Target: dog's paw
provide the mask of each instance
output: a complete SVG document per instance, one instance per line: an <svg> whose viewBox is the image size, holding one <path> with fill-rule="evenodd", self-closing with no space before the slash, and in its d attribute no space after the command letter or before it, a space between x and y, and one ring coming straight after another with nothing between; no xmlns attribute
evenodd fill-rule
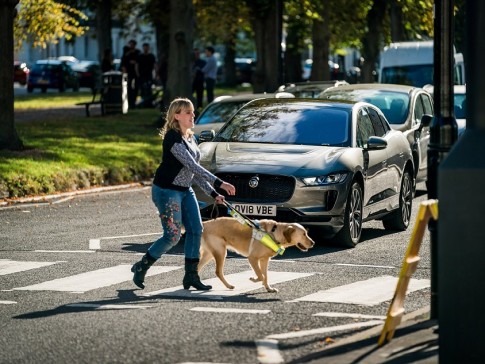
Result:
<svg viewBox="0 0 485 364"><path fill-rule="evenodd" d="M269 287L266 287L267 292L273 293L277 293L279 292L278 289L268 286Z"/></svg>
<svg viewBox="0 0 485 364"><path fill-rule="evenodd" d="M257 283L255 282L259 282L262 280L257 277L250 277L249 279L253 282Z"/></svg>

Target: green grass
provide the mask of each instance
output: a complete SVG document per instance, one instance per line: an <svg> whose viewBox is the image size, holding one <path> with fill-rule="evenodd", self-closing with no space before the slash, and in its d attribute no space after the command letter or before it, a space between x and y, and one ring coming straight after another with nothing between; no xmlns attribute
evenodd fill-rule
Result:
<svg viewBox="0 0 485 364"><path fill-rule="evenodd" d="M95 186L112 185L151 179L161 157L162 149L157 127L159 113L158 109L134 109L123 115L96 116L88 117L72 117L68 115L46 116L40 112L37 121L16 123L16 129L27 149L19 152L0 151L0 198L5 197L11 198L71 191ZM90 100L92 96L90 92L73 92L69 90L63 93L34 93L15 97L15 111L29 110L52 109L70 107L76 103ZM215 91L216 96L252 91L248 88L228 88L218 87Z"/></svg>
<svg viewBox="0 0 485 364"><path fill-rule="evenodd" d="M16 128L26 147L24 151L16 152L0 151L0 193L12 197L45 194L68 191L95 186L118 184L149 179L155 170L161 158L161 144L156 123L159 112L155 109L132 110L126 115L101 116L88 118L84 117L56 120L48 120L40 122L18 123Z"/></svg>

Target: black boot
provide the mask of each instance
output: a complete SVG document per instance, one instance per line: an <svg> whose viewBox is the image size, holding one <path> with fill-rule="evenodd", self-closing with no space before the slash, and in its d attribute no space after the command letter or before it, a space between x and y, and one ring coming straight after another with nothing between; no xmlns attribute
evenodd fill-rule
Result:
<svg viewBox="0 0 485 364"><path fill-rule="evenodd" d="M200 278L197 271L197 267L200 259L185 258L185 275L183 279L183 285L184 289L188 290L192 286L197 290L208 290L212 289L212 286L201 283Z"/></svg>
<svg viewBox="0 0 485 364"><path fill-rule="evenodd" d="M134 274L133 281L136 285L142 289L144 289L145 288L144 283L145 276L148 270L153 264L156 260L155 258L154 258L147 252L142 258L139 262L135 263L132 267L131 270Z"/></svg>

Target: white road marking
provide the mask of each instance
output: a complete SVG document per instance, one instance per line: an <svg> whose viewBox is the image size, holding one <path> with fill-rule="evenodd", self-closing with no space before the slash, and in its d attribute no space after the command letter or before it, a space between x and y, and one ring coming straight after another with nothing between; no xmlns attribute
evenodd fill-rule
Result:
<svg viewBox="0 0 485 364"><path fill-rule="evenodd" d="M288 302L297 302L301 301L322 302L341 303L371 306L379 304L383 302L391 300L394 294L398 280L398 278L390 276L381 276L362 281L356 282L346 285L336 287L326 290L317 292ZM426 279L411 279L408 288L407 293L431 287L430 286L430 280Z"/></svg>
<svg viewBox="0 0 485 364"><path fill-rule="evenodd" d="M278 340L265 339L263 340L257 340L255 341L257 349L257 358L259 363L266 364L271 364L284 363L283 357L282 357L278 348Z"/></svg>
<svg viewBox="0 0 485 364"><path fill-rule="evenodd" d="M388 266L370 265L353 264L337 263L332 265L342 266L359 267L379 268L392 269L396 269L396 267L392 266Z"/></svg>
<svg viewBox="0 0 485 364"><path fill-rule="evenodd" d="M373 320L374 319L381 320L385 320L387 316L371 315L355 314L349 313L329 312L322 312L318 313L312 315L314 316L329 317L340 318L345 318L345 317L357 319L369 319Z"/></svg>
<svg viewBox="0 0 485 364"><path fill-rule="evenodd" d="M342 325L330 327L326 327L308 330L304 330L286 333L278 334L273 334L266 337L268 339L290 339L323 334L340 331L353 330L373 326L381 325L384 323L380 320L374 320L365 322Z"/></svg>
<svg viewBox="0 0 485 364"><path fill-rule="evenodd" d="M13 304L17 304L17 302L13 301L0 301L0 304L4 304L6 305Z"/></svg>
<svg viewBox="0 0 485 364"><path fill-rule="evenodd" d="M106 237L94 238L89 240L89 249L98 250L102 249L101 248L101 240L110 240L115 239L130 238L144 236L158 235L160 236L164 233L162 232L159 232L155 233L150 233L131 235L116 236Z"/></svg>
<svg viewBox="0 0 485 364"><path fill-rule="evenodd" d="M251 291L261 289L265 289L260 282L254 283L248 278L256 276L252 270L248 270L243 272L227 275L226 280L236 286L235 289L231 290L224 286L218 278L203 280L203 283L207 285L212 285L212 289L208 291L185 290L180 286L144 293L140 294L143 296L159 296L192 297L200 297L210 299L223 299L223 297L227 297L239 295ZM269 281L272 286L276 284L310 276L311 276L315 273L280 272L270 271L268 273Z"/></svg>
<svg viewBox="0 0 485 364"><path fill-rule="evenodd" d="M190 309L191 311L204 312L225 313L240 313L261 314L267 314L271 312L271 310L266 310L248 309L226 308L222 308L202 307L195 307Z"/></svg>
<svg viewBox="0 0 485 364"><path fill-rule="evenodd" d="M48 281L41 283L24 287L14 288L16 290L21 290L44 291L42 290L69 292L74 293L83 293L87 291L120 283L131 280L133 276L131 269L132 265L119 265L113 267L92 271L54 280ZM153 266L147 273L147 277L176 270L182 268L181 266Z"/></svg>
<svg viewBox="0 0 485 364"><path fill-rule="evenodd" d="M7 259L0 259L0 275L5 275L24 271L34 269L59 263L60 262L46 262L24 261L15 261Z"/></svg>
<svg viewBox="0 0 485 364"><path fill-rule="evenodd" d="M41 253L95 253L95 251L91 250L34 250L34 252Z"/></svg>
<svg viewBox="0 0 485 364"><path fill-rule="evenodd" d="M152 306L147 305L125 304L88 304L79 303L75 304L68 304L67 307L82 308L92 308L96 310L106 310L127 309L144 309L154 307Z"/></svg>

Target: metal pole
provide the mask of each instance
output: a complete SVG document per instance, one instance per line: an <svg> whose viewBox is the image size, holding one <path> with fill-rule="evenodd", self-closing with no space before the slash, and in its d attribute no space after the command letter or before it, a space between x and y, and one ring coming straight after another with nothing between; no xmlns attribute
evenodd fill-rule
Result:
<svg viewBox="0 0 485 364"><path fill-rule="evenodd" d="M433 199L438 199L438 167L447 155L457 139L457 124L454 116L453 93L453 67L454 63L453 30L453 0L435 0L434 35L434 99L435 115L430 126L430 142L428 150L428 198ZM431 288L430 319L438 319L438 246L437 221L431 220L429 226L431 245Z"/></svg>

